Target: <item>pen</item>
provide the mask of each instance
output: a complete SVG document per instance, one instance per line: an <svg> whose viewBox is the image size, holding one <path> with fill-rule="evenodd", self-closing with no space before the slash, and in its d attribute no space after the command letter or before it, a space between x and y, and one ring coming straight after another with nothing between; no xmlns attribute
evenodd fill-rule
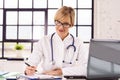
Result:
<svg viewBox="0 0 120 80"><path fill-rule="evenodd" d="M25 63L27 66L31 66L31 65L25 62Z"/></svg>
<svg viewBox="0 0 120 80"><path fill-rule="evenodd" d="M25 63L27 66L31 66L31 65L25 62ZM34 71L37 72L37 70Z"/></svg>

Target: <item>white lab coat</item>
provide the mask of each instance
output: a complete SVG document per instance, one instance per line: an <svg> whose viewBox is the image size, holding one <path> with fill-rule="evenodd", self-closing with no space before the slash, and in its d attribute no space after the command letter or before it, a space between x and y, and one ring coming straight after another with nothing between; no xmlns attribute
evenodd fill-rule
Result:
<svg viewBox="0 0 120 80"><path fill-rule="evenodd" d="M59 37L57 33L55 33L55 35L53 37L53 54L55 62L55 65L50 64L52 63L51 60L52 60L50 40L51 40L51 35L46 36L41 39L40 39L38 43L35 43L34 48L32 53L28 59L28 63L32 64L30 65L34 65L37 66L42 60L42 65L43 71L48 70L50 70L56 68L61 68L63 73L63 75L86 75L87 71L87 65L88 57L88 53L86 53L86 49L84 48L83 43L79 38L75 38L75 40L74 44L76 47L76 51L74 54L73 47L70 47L67 51L66 47L71 44L72 44L73 40L73 38L69 35L62 41L60 37ZM61 62L64 60L68 62L70 62L71 58L72 60L72 64L65 63ZM78 61L76 61L76 58L78 54Z"/></svg>

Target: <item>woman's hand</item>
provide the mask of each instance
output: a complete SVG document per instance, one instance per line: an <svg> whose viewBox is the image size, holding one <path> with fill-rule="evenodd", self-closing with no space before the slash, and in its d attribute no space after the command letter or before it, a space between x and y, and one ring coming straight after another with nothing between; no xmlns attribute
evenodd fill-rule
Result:
<svg viewBox="0 0 120 80"><path fill-rule="evenodd" d="M25 74L28 75L34 75L34 74L36 71L36 67L34 66L27 66L25 70Z"/></svg>
<svg viewBox="0 0 120 80"><path fill-rule="evenodd" d="M56 76L61 76L62 74L62 70L59 68L58 68L48 71L43 72L43 74Z"/></svg>

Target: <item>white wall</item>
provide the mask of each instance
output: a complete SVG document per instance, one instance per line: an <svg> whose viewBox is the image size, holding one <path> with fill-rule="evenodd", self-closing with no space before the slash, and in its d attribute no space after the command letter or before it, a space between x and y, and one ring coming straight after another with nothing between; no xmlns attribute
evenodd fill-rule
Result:
<svg viewBox="0 0 120 80"><path fill-rule="evenodd" d="M120 39L120 0L94 0L94 32L95 38L111 39Z"/></svg>

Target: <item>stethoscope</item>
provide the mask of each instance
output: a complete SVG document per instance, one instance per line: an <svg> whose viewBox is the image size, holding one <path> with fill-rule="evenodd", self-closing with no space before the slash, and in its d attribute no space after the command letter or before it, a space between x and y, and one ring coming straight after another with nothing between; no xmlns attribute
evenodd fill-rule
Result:
<svg viewBox="0 0 120 80"><path fill-rule="evenodd" d="M55 65L54 55L53 50L53 40L52 40L55 33L54 32L51 36L50 42L51 48L51 55L52 61L52 65ZM73 38L71 39L73 39L72 44L68 45L66 49L68 50L70 47L74 47L73 48L75 54L76 48L74 44L74 38L72 34L69 35ZM61 61L64 63L72 64L72 60L74 56L74 53L72 57L70 60L70 62L66 62L65 60ZM77 62L78 58L78 56L76 59Z"/></svg>

